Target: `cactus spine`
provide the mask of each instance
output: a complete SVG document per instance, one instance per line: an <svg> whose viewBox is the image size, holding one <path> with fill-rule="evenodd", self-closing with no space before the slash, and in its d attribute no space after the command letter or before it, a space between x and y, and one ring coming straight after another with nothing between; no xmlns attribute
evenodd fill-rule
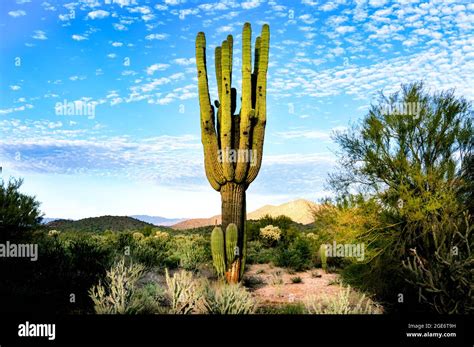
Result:
<svg viewBox="0 0 474 347"><path fill-rule="evenodd" d="M226 264L226 277L229 282L239 282L244 271L246 248L245 226L246 216L246 190L256 177L261 167L266 119L266 90L270 34L268 25L263 25L261 35L256 40L253 67L252 69L251 25L245 22L242 34L242 78L241 109L239 113L235 113L236 109L237 91L232 85L233 38L231 34L215 50L215 63L218 97L213 106L210 100L206 60L206 41L204 32L198 33L196 40L196 57L200 111L201 136L204 152L204 160L206 175L211 186L221 194L222 206L222 228L226 230L224 242L235 243L239 250L238 255L232 257L232 264ZM227 226L235 223L237 236L235 241L233 231L227 236ZM236 249L229 244L224 246L224 250ZM231 255L226 254L228 262Z"/></svg>

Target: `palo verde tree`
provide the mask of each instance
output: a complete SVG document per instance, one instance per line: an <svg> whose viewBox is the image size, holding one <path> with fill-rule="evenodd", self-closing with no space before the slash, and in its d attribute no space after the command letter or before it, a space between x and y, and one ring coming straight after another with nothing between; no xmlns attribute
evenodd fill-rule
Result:
<svg viewBox="0 0 474 347"><path fill-rule="evenodd" d="M471 104L452 90L430 93L421 81L401 86L401 91L388 95L381 94L377 104L373 105L359 124L346 131L337 133L334 138L342 150L339 154L340 170L330 178L330 182L335 191L346 196L359 192L364 201L361 205L368 211L370 206L376 210L373 220L379 221L378 226L370 228L359 238L369 246L366 254L372 254L366 264L357 265L359 276L365 285L372 283L387 300L396 300L396 293L405 292L394 283L398 279L401 286L408 279L420 300L432 305L439 312L459 313L474 310L472 298L472 259L470 251L474 246L474 237L470 212L473 204L468 200L473 194L472 174L468 173L472 165L472 153L474 141ZM402 263L407 265L408 272L403 272Z"/></svg>
<svg viewBox="0 0 474 347"><path fill-rule="evenodd" d="M246 190L256 177L261 167L266 119L266 91L270 33L268 24L263 26L261 36L256 38L253 68L252 73L251 34L251 25L245 22L242 35L242 82L241 111L236 113L237 91L232 86L233 36L228 35L226 40L215 49L215 66L219 100L211 104L209 92L206 59L206 41L204 32L198 33L196 41L196 60L197 66L202 143L204 148L205 167L206 175L211 186L221 194L222 206L222 229L216 229L212 234L214 263L219 274L225 274L228 282L239 282L244 269L245 251Z"/></svg>

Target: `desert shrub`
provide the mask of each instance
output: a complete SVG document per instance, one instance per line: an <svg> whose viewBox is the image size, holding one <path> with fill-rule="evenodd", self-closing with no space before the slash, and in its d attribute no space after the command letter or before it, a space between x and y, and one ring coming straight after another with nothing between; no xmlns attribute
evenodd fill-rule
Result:
<svg viewBox="0 0 474 347"><path fill-rule="evenodd" d="M123 314L130 313L132 300L135 290L135 286L145 268L141 264L132 264L126 265L124 257L111 268L111 269L107 271L106 279L104 285L99 280L99 284L94 286L90 289L89 294L94 303L95 312L99 314Z"/></svg>
<svg viewBox="0 0 474 347"><path fill-rule="evenodd" d="M304 304L299 302L295 302L297 303L292 303L284 304L273 306L262 306L257 309L256 313L260 314L283 315L293 314L297 315L306 314L308 313Z"/></svg>
<svg viewBox="0 0 474 347"><path fill-rule="evenodd" d="M255 312L255 303L250 293L243 287L237 284L232 284L218 283L220 284L211 285L207 284L204 293L204 306L207 314L250 314Z"/></svg>
<svg viewBox="0 0 474 347"><path fill-rule="evenodd" d="M138 232L134 232L132 235L133 239L137 241L138 241L144 238L146 236L142 233Z"/></svg>
<svg viewBox="0 0 474 347"><path fill-rule="evenodd" d="M295 284L300 283L304 282L303 281L301 277L300 276L296 276L291 278L291 282Z"/></svg>
<svg viewBox="0 0 474 347"><path fill-rule="evenodd" d="M268 263L274 261L274 257L275 251L274 249L265 248L261 242L257 240L253 241L247 241L247 258L246 262L249 264L259 264Z"/></svg>
<svg viewBox="0 0 474 347"><path fill-rule="evenodd" d="M137 241L133 241L131 244L131 255L133 259L147 266L163 268L168 267L174 267L178 264L172 259L172 242L170 238L152 237L147 237Z"/></svg>
<svg viewBox="0 0 474 347"><path fill-rule="evenodd" d="M243 280L242 282L245 287L250 288L252 289L261 287L265 285L267 283L259 276L244 276Z"/></svg>
<svg viewBox="0 0 474 347"><path fill-rule="evenodd" d="M267 215L255 221L253 220L246 222L246 230L248 241L251 241L260 239L260 229L268 225L272 225L279 228L283 232L291 227L293 223L290 217L284 216L272 217Z"/></svg>
<svg viewBox="0 0 474 347"><path fill-rule="evenodd" d="M176 273L172 276L169 275L168 269L166 269L166 274L167 293L170 304L170 313L175 314L185 314L198 313L201 311L202 299L202 286L193 277L192 273L182 270Z"/></svg>
<svg viewBox="0 0 474 347"><path fill-rule="evenodd" d="M416 248L412 249L412 256L403 262L408 274L407 282L419 288L419 297L422 302L427 304L435 311L442 314L468 314L474 312L474 295L473 291L474 275L474 258L470 250L474 248L473 227L469 222L469 218L465 215L464 223L452 223L451 219L446 220L447 224L439 225L433 224L431 228L435 250L431 256L427 257L418 253ZM464 230L459 230L460 226Z"/></svg>
<svg viewBox="0 0 474 347"><path fill-rule="evenodd" d="M284 282L281 271L278 270L271 274L270 281L271 284L274 285L283 285L284 283Z"/></svg>
<svg viewBox="0 0 474 347"><path fill-rule="evenodd" d="M165 290L161 287L154 283L148 283L144 285L135 289L134 293L131 298L130 303L130 307L129 312L135 314L164 314L168 312L166 294Z"/></svg>
<svg viewBox="0 0 474 347"><path fill-rule="evenodd" d="M32 236L31 242L38 245L38 260L33 262L18 258L5 258L0 263L0 272L2 276L0 283L0 296L9 298L0 310L8 310L10 305L15 312L25 310L31 312L39 311L43 312L66 313L77 312L81 313L90 312L93 308L92 302L87 294L88 290L96 283L105 276L107 270L113 263L115 255L112 247L99 239L80 234L62 233L55 236L48 236L46 232L35 232ZM74 294L74 302L67 301L71 294Z"/></svg>
<svg viewBox="0 0 474 347"><path fill-rule="evenodd" d="M348 286L345 290L343 290L335 297L328 297L326 296L321 299L314 296L308 296L305 301L305 305L308 313L313 314L378 314L382 313L382 308L364 295L350 290L352 289Z"/></svg>
<svg viewBox="0 0 474 347"><path fill-rule="evenodd" d="M312 260L313 249L309 241L304 237L298 237L291 243L287 246L280 246L277 248L276 265L289 268L298 271L304 270L309 268L313 265Z"/></svg>
<svg viewBox="0 0 474 347"><path fill-rule="evenodd" d="M180 267L186 270L193 271L198 270L200 265L207 262L211 260L210 250L206 241L203 236L197 235L179 235L174 238L174 245L173 257L177 259Z"/></svg>
<svg viewBox="0 0 474 347"><path fill-rule="evenodd" d="M270 247L271 247L277 244L281 237L281 232L280 228L272 225L268 225L260 229L260 237L264 244Z"/></svg>

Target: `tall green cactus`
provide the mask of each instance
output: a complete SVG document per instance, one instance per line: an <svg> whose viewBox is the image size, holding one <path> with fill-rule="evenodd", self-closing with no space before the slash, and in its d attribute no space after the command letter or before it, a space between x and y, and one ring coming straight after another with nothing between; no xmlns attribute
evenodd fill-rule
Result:
<svg viewBox="0 0 474 347"><path fill-rule="evenodd" d="M245 264L244 257L246 253L245 240L246 202L246 190L256 177L261 167L266 119L266 90L270 34L268 25L263 25L261 35L256 39L254 56L253 73L252 68L251 30L250 23L244 23L242 37L242 82L241 111L236 115L237 90L232 85L233 38L231 34L215 50L215 63L218 97L213 106L210 101L206 60L206 41L204 32L198 33L196 40L196 56L201 126L201 135L204 152L204 160L206 175L211 186L221 194L222 206L222 228L226 229L230 223L236 224L237 232L236 246L238 251L231 264L227 264L226 275L229 282L237 282L241 279ZM226 235L223 242L227 242Z"/></svg>

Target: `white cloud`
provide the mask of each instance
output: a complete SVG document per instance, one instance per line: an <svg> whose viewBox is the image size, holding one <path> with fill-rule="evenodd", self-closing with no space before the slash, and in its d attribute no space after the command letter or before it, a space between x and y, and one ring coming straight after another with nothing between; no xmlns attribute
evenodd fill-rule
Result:
<svg viewBox="0 0 474 347"><path fill-rule="evenodd" d="M118 30L119 31L125 31L129 29L124 25L120 23L114 23L113 25L114 29Z"/></svg>
<svg viewBox="0 0 474 347"><path fill-rule="evenodd" d="M189 9L179 10L179 19L183 20L189 15L195 15L199 13L199 8L191 8Z"/></svg>
<svg viewBox="0 0 474 347"><path fill-rule="evenodd" d="M119 47L123 46L123 43L121 42L113 42L111 45L115 47Z"/></svg>
<svg viewBox="0 0 474 347"><path fill-rule="evenodd" d="M260 6L261 2L260 0L248 0L250 1L245 1L241 3L241 7L246 10L255 8Z"/></svg>
<svg viewBox="0 0 474 347"><path fill-rule="evenodd" d="M102 19L107 17L111 14L107 11L101 10L96 10L88 13L87 17L93 19Z"/></svg>
<svg viewBox="0 0 474 347"><path fill-rule="evenodd" d="M48 128L53 129L62 127L63 125L61 121L56 121L58 122L51 122L48 124Z"/></svg>
<svg viewBox="0 0 474 347"><path fill-rule="evenodd" d="M145 37L146 40L163 40L167 38L168 36L168 34L150 34Z"/></svg>
<svg viewBox="0 0 474 347"><path fill-rule="evenodd" d="M187 1L183 0L166 0L163 2L167 5L173 6L185 3Z"/></svg>
<svg viewBox="0 0 474 347"><path fill-rule="evenodd" d="M10 88L11 90L16 91L21 89L21 87L17 85L11 85Z"/></svg>
<svg viewBox="0 0 474 347"><path fill-rule="evenodd" d="M8 12L9 15L15 18L23 16L27 15L26 14L26 12L22 10L14 10L16 11L12 11Z"/></svg>
<svg viewBox="0 0 474 347"><path fill-rule="evenodd" d="M73 34L72 37L73 40L78 41L88 40L88 38L84 36L76 34Z"/></svg>
<svg viewBox="0 0 474 347"><path fill-rule="evenodd" d="M158 64L154 64L148 67L147 67L146 71L148 75L152 75L157 71L161 71L166 70L169 66L169 64L165 64L157 63Z"/></svg>
<svg viewBox="0 0 474 347"><path fill-rule="evenodd" d="M35 30L37 31L34 31L34 35L32 35L33 40L34 39L41 40L47 40L47 37L44 31L39 30Z"/></svg>
<svg viewBox="0 0 474 347"><path fill-rule="evenodd" d="M178 58L173 60L173 62L177 64L182 66L186 66L195 64L195 58Z"/></svg>
<svg viewBox="0 0 474 347"><path fill-rule="evenodd" d="M217 28L217 32L220 33L224 33L233 31L234 27L230 25L227 25L223 26L219 26L221 27Z"/></svg>
<svg viewBox="0 0 474 347"><path fill-rule="evenodd" d="M311 139L330 140L330 133L317 130L291 130L289 131L281 132L277 132L276 135L284 139Z"/></svg>
<svg viewBox="0 0 474 347"><path fill-rule="evenodd" d="M303 21L306 24L312 24L317 21L315 20L317 19L313 18L310 14L305 14L300 16L299 15L299 19Z"/></svg>
<svg viewBox="0 0 474 347"><path fill-rule="evenodd" d="M351 32L353 32L357 29L353 26L339 26L334 30L338 33L343 34Z"/></svg>

